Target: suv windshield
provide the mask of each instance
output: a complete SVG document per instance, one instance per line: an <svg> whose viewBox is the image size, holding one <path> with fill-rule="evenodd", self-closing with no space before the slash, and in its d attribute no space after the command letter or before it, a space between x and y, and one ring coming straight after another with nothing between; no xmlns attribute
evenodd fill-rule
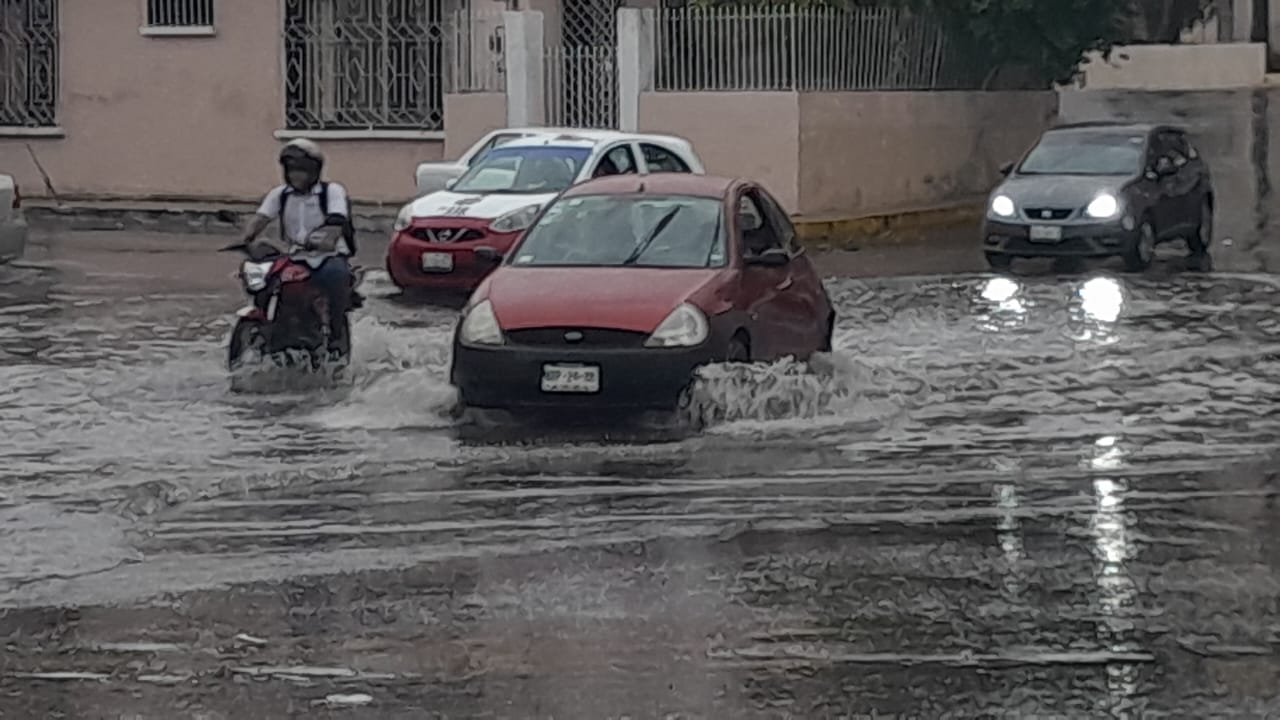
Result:
<svg viewBox="0 0 1280 720"><path fill-rule="evenodd" d="M574 196L558 200L550 206L514 252L513 264L519 266L630 266L692 268L719 267L726 263L726 257L721 200L703 197L638 195Z"/></svg>
<svg viewBox="0 0 1280 720"><path fill-rule="evenodd" d="M1145 148L1145 136L1137 133L1088 134L1084 133L1050 133L1045 135L1023 162L1018 170L1019 174L1038 175L1130 175L1140 172Z"/></svg>
<svg viewBox="0 0 1280 720"><path fill-rule="evenodd" d="M451 191L463 193L501 193L524 194L558 193L573 184L591 153L591 148L557 146L513 147L501 146L490 150L458 180Z"/></svg>

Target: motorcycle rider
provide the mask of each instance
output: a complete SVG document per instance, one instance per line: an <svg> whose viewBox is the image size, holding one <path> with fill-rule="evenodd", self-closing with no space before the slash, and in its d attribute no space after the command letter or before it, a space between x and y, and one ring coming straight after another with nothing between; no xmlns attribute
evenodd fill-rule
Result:
<svg viewBox="0 0 1280 720"><path fill-rule="evenodd" d="M330 315L330 352L339 347L340 335L346 324L340 321L348 310L362 306L362 300L351 285L353 277L349 259L357 252L348 196L343 184L322 181L325 158L317 144L307 139L296 139L285 145L278 156L285 182L267 193L245 233L243 240L249 247L251 257L264 257L276 251L270 244L257 239L273 220L279 220L281 237L291 256L307 263L312 269L311 279L327 296ZM255 301L265 303L266 297Z"/></svg>

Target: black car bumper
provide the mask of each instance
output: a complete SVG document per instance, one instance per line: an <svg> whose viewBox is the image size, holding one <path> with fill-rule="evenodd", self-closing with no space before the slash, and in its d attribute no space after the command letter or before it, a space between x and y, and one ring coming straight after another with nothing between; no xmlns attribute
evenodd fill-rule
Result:
<svg viewBox="0 0 1280 720"><path fill-rule="evenodd" d="M1105 257L1121 254L1137 240L1138 230L1125 228L1120 220L1105 223L1072 225L1058 224L1051 225L1061 229L1061 239L1031 239L1033 223L1019 221L1011 222L988 220L983 224L983 248L986 253L1018 257Z"/></svg>
<svg viewBox="0 0 1280 720"><path fill-rule="evenodd" d="M492 347L474 347L461 344L455 338L450 382L458 389L463 406L471 408L531 411L581 408L604 411L635 412L649 410L671 410L677 407L681 394L690 384L698 367L718 359L710 344L688 349L644 348L579 348L508 345ZM559 392L544 390L543 383L548 366L578 366L598 369L598 389L593 392Z"/></svg>

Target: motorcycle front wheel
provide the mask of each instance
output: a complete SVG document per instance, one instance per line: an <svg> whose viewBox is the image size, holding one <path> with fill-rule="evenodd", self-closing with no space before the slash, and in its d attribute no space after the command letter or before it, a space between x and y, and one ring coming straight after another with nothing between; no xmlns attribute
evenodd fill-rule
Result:
<svg viewBox="0 0 1280 720"><path fill-rule="evenodd" d="M264 354L265 348L265 341L260 323L241 318L237 323L232 332L228 348L228 370L234 372L243 366L246 353L251 351L255 352L260 356Z"/></svg>

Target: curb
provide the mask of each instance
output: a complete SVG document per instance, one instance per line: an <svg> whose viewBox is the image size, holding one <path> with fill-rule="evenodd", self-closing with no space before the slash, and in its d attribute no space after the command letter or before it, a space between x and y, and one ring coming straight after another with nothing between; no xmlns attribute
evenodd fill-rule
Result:
<svg viewBox="0 0 1280 720"><path fill-rule="evenodd" d="M798 216L793 218L798 240L804 246L818 250L856 250L869 247L887 247L940 241L944 235L968 240L975 236L985 207L980 201L944 207L901 211L854 217L813 218ZM118 231L221 235L235 235L255 210L250 206L222 209L194 209L177 206L141 208L124 205L118 207L33 204L24 205L23 211L31 228L46 231ZM372 212L363 212L357 207L355 227L361 233L391 235L395 212L380 208Z"/></svg>
<svg viewBox="0 0 1280 720"><path fill-rule="evenodd" d="M867 247L890 247L939 240L944 234L968 241L976 236L984 213L984 202L972 202L952 206L884 213L857 217L823 219L798 217L793 219L799 241L805 246L825 250L855 250Z"/></svg>

